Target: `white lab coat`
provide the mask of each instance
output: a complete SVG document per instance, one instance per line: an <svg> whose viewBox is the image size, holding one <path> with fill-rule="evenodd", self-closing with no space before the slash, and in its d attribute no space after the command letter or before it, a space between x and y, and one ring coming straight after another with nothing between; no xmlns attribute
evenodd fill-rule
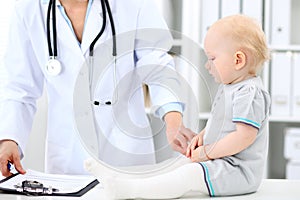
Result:
<svg viewBox="0 0 300 200"><path fill-rule="evenodd" d="M57 9L58 58L62 64L63 70L59 76L51 76L47 74L45 67L49 58L46 34L46 16L48 4L48 0L23 0L16 3L16 8L13 14L7 52L5 56L5 67L8 72L8 83L4 89L6 96L5 100L1 102L0 115L0 139L11 139L16 141L23 153L26 146L36 108L36 100L41 96L44 86L47 90L48 102L48 125L46 143L46 172L59 173L79 174L86 173L83 167L83 160L91 156L80 142L78 135L73 113L73 93L78 74L89 53L89 46L99 31L102 24L101 6L100 1L95 0L91 8L90 14L85 26L82 42L80 47L76 38L59 11ZM134 141L129 137L118 135L120 130L115 123L112 106L105 106L97 108L100 114L96 114L100 129L104 132L105 137L99 136L99 158L113 165L123 166L128 165L149 164L155 162L154 148L152 138L145 141ZM118 34L142 28L156 28L163 29L167 28L152 0L110 0L117 33ZM118 78L123 77L135 68L148 63L156 62L166 66L173 66L173 60L163 52L155 53L149 51L132 51L144 42L150 42L137 39L137 34L130 38L126 48L133 50L119 59L117 68ZM130 101L127 109L121 109L117 112L130 113L123 116L130 116L133 123L145 128L149 125L145 114L142 94L140 89ZM113 90L113 85L102 80L112 81L111 72L106 74L98 84L99 89L97 95L110 96ZM158 106L174 100L167 97L160 98L156 90L152 88L152 102ZM96 45L95 49L102 43L111 38L111 30L109 20L105 32ZM153 45L160 42L165 42L171 39L165 36L157 39ZM102 138L108 138L112 142L107 142ZM123 45L119 43L118 52Z"/></svg>

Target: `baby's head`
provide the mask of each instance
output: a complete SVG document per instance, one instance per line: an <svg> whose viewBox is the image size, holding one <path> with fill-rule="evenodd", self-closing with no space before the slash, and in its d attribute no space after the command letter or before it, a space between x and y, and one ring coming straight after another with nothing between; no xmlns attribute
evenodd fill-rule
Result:
<svg viewBox="0 0 300 200"><path fill-rule="evenodd" d="M234 73L225 80L221 78L220 82L227 84L233 83L237 81L245 79L248 72L248 76L255 76L263 65L265 61L269 59L269 52L264 33L259 23L252 18L242 15L233 15L231 16L225 17L215 22L209 29L205 38L204 45L205 51L208 57L208 62L207 67L210 68L212 64L217 68L215 69L220 76L226 75L226 69L227 73ZM218 70L222 67L226 68Z"/></svg>

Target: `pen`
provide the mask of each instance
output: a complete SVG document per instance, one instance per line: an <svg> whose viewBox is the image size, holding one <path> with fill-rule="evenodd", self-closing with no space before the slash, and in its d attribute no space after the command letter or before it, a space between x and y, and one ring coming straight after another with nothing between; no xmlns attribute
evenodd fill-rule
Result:
<svg viewBox="0 0 300 200"><path fill-rule="evenodd" d="M10 172L14 174L15 173L17 172L14 166L11 162L8 162L7 164L7 168Z"/></svg>
<svg viewBox="0 0 300 200"><path fill-rule="evenodd" d="M14 165L12 164L14 163L8 162L7 165L7 169L8 169L10 173L14 174L18 174L19 172L16 170Z"/></svg>
<svg viewBox="0 0 300 200"><path fill-rule="evenodd" d="M12 165L9 161L7 164L7 168L10 172L11 171Z"/></svg>

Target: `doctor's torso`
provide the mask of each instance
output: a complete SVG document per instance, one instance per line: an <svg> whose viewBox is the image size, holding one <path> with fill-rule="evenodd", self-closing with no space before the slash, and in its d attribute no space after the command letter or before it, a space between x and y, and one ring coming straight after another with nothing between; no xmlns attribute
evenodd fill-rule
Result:
<svg viewBox="0 0 300 200"><path fill-rule="evenodd" d="M35 105L35 101L42 93L43 87L47 89L48 103L48 131L46 145L46 171L57 173L84 173L83 162L89 155L80 142L74 120L73 105L73 96L75 84L79 73L82 67L86 62L89 55L89 47L101 29L103 17L100 1L94 0L86 17L81 44L78 40L64 13L60 11L58 2L56 11L57 25L57 43L58 59L63 67L60 74L56 76L49 75L45 67L49 59L47 40L47 31L46 27L48 0L23 0L16 3L16 12L13 18L10 39L5 64L16 69L9 69L8 73L12 72L10 78L19 81L8 81L22 89L12 93L10 98L17 102L22 102L29 105ZM100 150L100 156L109 163L115 165L147 164L155 162L152 141L148 141L144 144L132 142L130 137L121 138L120 143L118 133L120 128L115 125L113 108L105 105L102 109L97 107L99 124L104 135L98 138L100 144L108 144L107 150ZM137 27L143 19L140 13L146 1L140 0L111 0L110 3L117 33L127 35L123 47L126 49L118 60L117 75L120 80L136 67L136 56L133 50L136 45L134 30L141 28L148 28L147 26ZM143 109L143 102L142 93L138 92L133 97L135 106L128 106L129 114L138 125L146 126L148 122ZM100 95L111 97L113 89L111 70L108 65L104 70L95 92ZM111 30L108 19L106 29L95 45L95 49L100 48L104 43L103 49L110 48ZM26 138L23 134L17 139L20 144L26 144ZM161 28L160 21L156 27L155 22L149 22L150 27ZM140 155L132 156L134 151L140 151ZM102 137L113 141L100 141ZM30 116L34 114L34 108L32 112L28 112ZM126 156L122 156L125 151Z"/></svg>

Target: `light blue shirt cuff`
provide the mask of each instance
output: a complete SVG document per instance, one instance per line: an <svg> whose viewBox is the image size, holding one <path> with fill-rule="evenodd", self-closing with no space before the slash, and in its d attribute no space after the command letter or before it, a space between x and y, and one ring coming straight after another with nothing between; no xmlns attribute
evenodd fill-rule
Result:
<svg viewBox="0 0 300 200"><path fill-rule="evenodd" d="M155 111L155 115L161 119L163 119L164 116L169 112L175 111L176 112L180 112L182 114L184 110L184 104L179 102L170 102L172 103L168 103L161 106Z"/></svg>

